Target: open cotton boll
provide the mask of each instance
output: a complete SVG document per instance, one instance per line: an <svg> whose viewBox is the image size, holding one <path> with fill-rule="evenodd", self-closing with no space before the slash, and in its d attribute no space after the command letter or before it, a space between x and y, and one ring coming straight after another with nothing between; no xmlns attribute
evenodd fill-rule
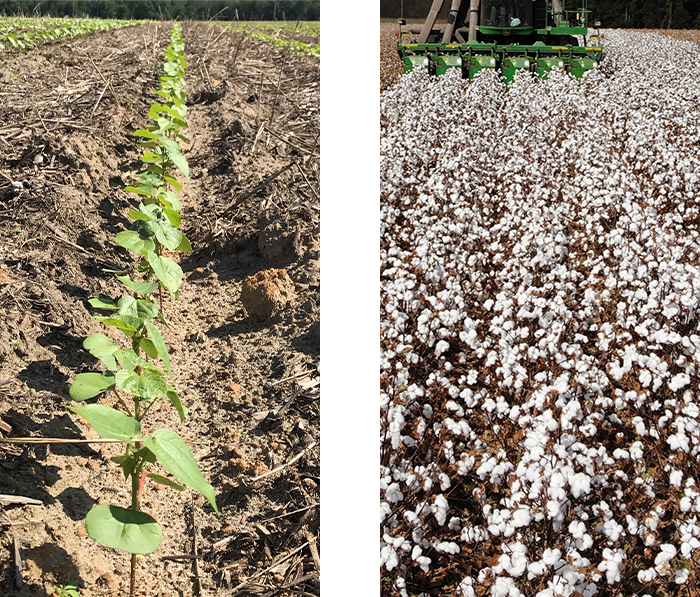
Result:
<svg viewBox="0 0 700 597"><path fill-rule="evenodd" d="M674 578L674 582L677 584L684 584L688 579L690 575L690 570L686 568L684 568L675 571Z"/></svg>
<svg viewBox="0 0 700 597"><path fill-rule="evenodd" d="M446 542L442 541L444 542L439 542L435 544L435 548L439 553L456 554L460 552L460 548L458 544L454 542Z"/></svg>
<svg viewBox="0 0 700 597"><path fill-rule="evenodd" d="M683 476L682 472L674 469L669 475L669 482L671 485L680 487L682 482Z"/></svg>
<svg viewBox="0 0 700 597"><path fill-rule="evenodd" d="M441 494L436 497L433 508L434 514L437 521L440 526L444 525L446 521L448 507L448 503L445 497Z"/></svg>
<svg viewBox="0 0 700 597"><path fill-rule="evenodd" d="M530 524L532 518L531 513L528 509L520 508L513 513L512 520L513 524L516 528L525 527Z"/></svg>
<svg viewBox="0 0 700 597"><path fill-rule="evenodd" d="M644 570L640 570L637 574L638 580L643 583L650 583L656 578L657 574L656 570L653 568L649 568Z"/></svg>
<svg viewBox="0 0 700 597"><path fill-rule="evenodd" d="M392 503L396 503L403 500L403 495L400 489L400 485L397 483L393 483L388 486L385 492L385 497L388 502Z"/></svg>
<svg viewBox="0 0 700 597"><path fill-rule="evenodd" d="M465 577L460 583L458 587L458 591L460 591L460 597L475 597L474 587L474 579L471 577Z"/></svg>
<svg viewBox="0 0 700 597"><path fill-rule="evenodd" d="M669 388L675 392L684 387L690 383L690 376L686 373L681 373L672 377L668 384Z"/></svg>
<svg viewBox="0 0 700 597"><path fill-rule="evenodd" d="M577 473L568 478L572 495L576 498L578 498L589 493L591 489L590 477L584 473Z"/></svg>
<svg viewBox="0 0 700 597"><path fill-rule="evenodd" d="M556 564L561 558L561 550L557 548L552 549L548 548L543 551L542 558L542 562L547 566L552 566Z"/></svg>
<svg viewBox="0 0 700 597"><path fill-rule="evenodd" d="M675 546L671 544L662 544L660 547L661 551L657 555L654 561L655 566L659 566L666 562L671 560L677 555L677 550Z"/></svg>
<svg viewBox="0 0 700 597"><path fill-rule="evenodd" d="M572 521L569 526L568 529L574 539L580 539L585 534L586 530L586 526L584 522L578 521Z"/></svg>
<svg viewBox="0 0 700 597"><path fill-rule="evenodd" d="M491 593L492 597L521 597L522 593L517 588L513 579L506 577L497 577L495 582L491 589Z"/></svg>
<svg viewBox="0 0 700 597"><path fill-rule="evenodd" d="M389 545L385 545L381 548L380 561L380 565L385 567L387 571L391 571L393 569L397 566L399 562L397 554L393 547Z"/></svg>
<svg viewBox="0 0 700 597"><path fill-rule="evenodd" d="M598 570L605 573L608 584L614 584L621 581L620 566L625 558L624 552L617 550L612 550L607 548L603 550L603 561L598 566Z"/></svg>

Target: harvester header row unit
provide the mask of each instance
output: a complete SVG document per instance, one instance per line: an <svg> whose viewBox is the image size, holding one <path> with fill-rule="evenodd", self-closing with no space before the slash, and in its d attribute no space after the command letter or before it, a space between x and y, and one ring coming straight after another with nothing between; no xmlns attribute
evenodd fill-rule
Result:
<svg viewBox="0 0 700 597"><path fill-rule="evenodd" d="M511 81L519 68L534 72L545 78L554 67L564 69L580 79L586 71L598 68L603 55L597 21L589 37L587 0L517 0L452 0L446 25L436 28L436 20L446 0L434 0L423 28L400 31L398 49L404 65L404 73L416 68L427 68L431 74L442 75L449 69L459 69L463 76L471 79L480 71L487 68L500 69L506 81ZM406 25L401 18L398 24Z"/></svg>

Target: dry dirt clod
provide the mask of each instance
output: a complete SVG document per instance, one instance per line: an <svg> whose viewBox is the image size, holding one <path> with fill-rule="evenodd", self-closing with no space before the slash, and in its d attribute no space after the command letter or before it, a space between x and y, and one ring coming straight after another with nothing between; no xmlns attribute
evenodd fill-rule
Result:
<svg viewBox="0 0 700 597"><path fill-rule="evenodd" d="M262 321L267 320L274 314L295 298L294 286L285 269L271 269L262 271L245 279L242 286L241 301L248 314L253 318Z"/></svg>
<svg viewBox="0 0 700 597"><path fill-rule="evenodd" d="M260 218L259 224L261 228L258 243L259 248L265 260L274 265L285 265L296 260L302 256L304 249L302 243L301 232L298 224L294 223L280 215L271 216L264 213Z"/></svg>
<svg viewBox="0 0 700 597"><path fill-rule="evenodd" d="M233 397L237 399L241 397L242 393L242 389L240 385L236 383L231 383L226 386L227 390L233 394Z"/></svg>

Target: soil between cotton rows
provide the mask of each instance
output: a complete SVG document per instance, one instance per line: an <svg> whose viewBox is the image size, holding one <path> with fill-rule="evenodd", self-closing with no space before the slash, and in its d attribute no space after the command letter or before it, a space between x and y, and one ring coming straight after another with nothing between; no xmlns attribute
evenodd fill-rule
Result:
<svg viewBox="0 0 700 597"><path fill-rule="evenodd" d="M319 595L318 569L319 435L319 69L317 60L288 53L206 24L183 23L187 60L189 144L182 145L192 173L182 192L183 227L195 250L180 260L185 276L179 301L164 303L164 313L174 325L163 332L170 348L176 387L190 414L181 426L169 404L155 405L149 427L172 427L186 438L203 471L216 490L221 517L200 496L147 484L143 505L164 527L164 540L158 550L139 561L137 595L226 595L245 581L241 591L285 595L296 589ZM96 434L65 408L74 374L100 368L81 345L87 334L105 331L92 317L87 298L121 296L119 284L105 269L133 266L132 256L112 243L113 235L129 225L126 213L139 202L124 190L140 167L141 147L130 133L146 124L171 26L163 23L126 28L45 45L28 52L0 56L0 422L0 437L97 438ZM129 557L86 538L83 521L89 509L101 502L127 506L130 500L122 475L109 459L120 451L116 444L0 445L0 493L33 498L43 505L0 505L0 593L22 596L51 594L56 584L77 583L83 596L128 594ZM239 300L244 278L270 268L285 269L293 282L294 299L263 321L251 319ZM19 547L23 587L17 588L15 544ZM302 457L280 471L253 481L303 452Z"/></svg>

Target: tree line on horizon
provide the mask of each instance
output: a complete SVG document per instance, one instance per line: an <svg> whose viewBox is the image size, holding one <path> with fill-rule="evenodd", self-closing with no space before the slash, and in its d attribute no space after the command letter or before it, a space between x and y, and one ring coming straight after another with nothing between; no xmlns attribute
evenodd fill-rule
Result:
<svg viewBox="0 0 700 597"><path fill-rule="evenodd" d="M218 20L281 21L320 21L320 0L5 0L0 2L0 13L9 16L17 15L63 17L89 17L111 19L186 20L206 20L214 18Z"/></svg>
<svg viewBox="0 0 700 597"><path fill-rule="evenodd" d="M600 20L602 28L633 28L654 29L661 28L684 29L700 29L700 0L630 0L625 2L606 0L589 0L588 8L591 12L589 19L591 23L595 20ZM380 0L380 18L399 18L403 6L403 16L409 20L423 19L427 16L433 0ZM450 2L446 0L440 15L445 21L449 11ZM567 2L567 8L577 6L576 2Z"/></svg>

